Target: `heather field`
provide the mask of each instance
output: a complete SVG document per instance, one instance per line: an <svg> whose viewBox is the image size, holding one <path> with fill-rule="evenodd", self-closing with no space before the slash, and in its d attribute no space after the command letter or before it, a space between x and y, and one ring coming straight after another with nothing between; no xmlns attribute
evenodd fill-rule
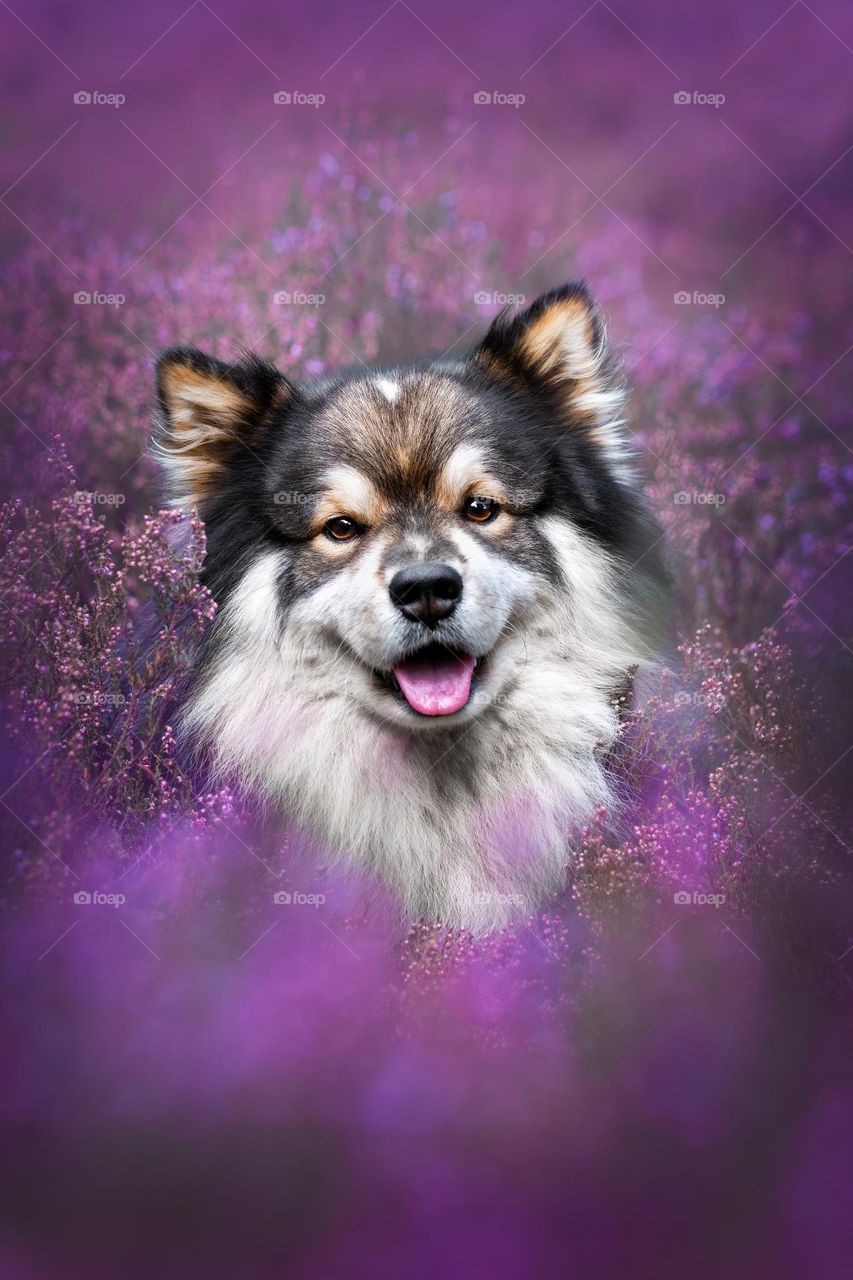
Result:
<svg viewBox="0 0 853 1280"><path fill-rule="evenodd" d="M4 291L0 317L2 757L4 1227L0 1264L4 1280L96 1280L105 1277L539 1276L842 1280L851 1274L853 892L851 850L850 304L853 20L842 4L606 5L376 7L153 3L134 15L91 1L0 10L4 99L0 215ZM148 455L154 356L165 345L192 342L227 359L250 347L299 377L345 365L466 349L502 304L583 277L601 300L631 388L630 423L679 581L678 623L664 669L626 721L612 762L622 805L568 838L566 892L524 925L477 941L428 921L402 933L382 903L364 909L364 886L335 878L303 832L282 830L187 762L170 728L182 679L215 606L198 580L205 534L198 520L160 509L157 469Z"/></svg>

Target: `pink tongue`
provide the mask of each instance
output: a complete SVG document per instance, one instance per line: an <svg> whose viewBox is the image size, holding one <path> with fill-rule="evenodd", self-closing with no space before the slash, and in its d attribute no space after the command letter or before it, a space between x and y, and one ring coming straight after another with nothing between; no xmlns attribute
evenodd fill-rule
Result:
<svg viewBox="0 0 853 1280"><path fill-rule="evenodd" d="M469 698L475 659L469 655L455 655L448 652L416 655L394 668L394 674L407 701L414 710L424 715L445 715L453 713L465 706Z"/></svg>

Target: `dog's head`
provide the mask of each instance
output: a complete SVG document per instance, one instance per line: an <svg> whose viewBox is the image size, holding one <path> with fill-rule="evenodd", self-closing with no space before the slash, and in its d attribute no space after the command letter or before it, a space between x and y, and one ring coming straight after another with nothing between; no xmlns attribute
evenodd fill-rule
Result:
<svg viewBox="0 0 853 1280"><path fill-rule="evenodd" d="M230 366L191 349L168 350L158 364L160 427L155 443L174 501L201 511L208 534L207 581L221 606L206 664L221 676L230 655L253 653L252 662L300 664L314 689L319 675L348 708L413 731L438 731L505 705L533 654L550 650L549 658L586 656L600 685L651 652L662 579L655 542L659 534L644 510L621 417L622 392L597 308L583 286L556 288L519 314L498 316L481 343L464 358L382 369L358 369L301 386L255 358Z"/></svg>

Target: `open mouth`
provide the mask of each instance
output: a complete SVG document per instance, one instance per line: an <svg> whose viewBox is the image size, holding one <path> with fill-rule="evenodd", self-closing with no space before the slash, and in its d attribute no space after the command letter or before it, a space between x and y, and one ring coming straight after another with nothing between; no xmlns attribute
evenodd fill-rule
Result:
<svg viewBox="0 0 853 1280"><path fill-rule="evenodd" d="M485 658L476 658L472 655L453 651L442 645L433 643L402 661L389 672L378 673L382 683L418 714L426 716L449 715L461 710L470 700L474 678L482 668Z"/></svg>

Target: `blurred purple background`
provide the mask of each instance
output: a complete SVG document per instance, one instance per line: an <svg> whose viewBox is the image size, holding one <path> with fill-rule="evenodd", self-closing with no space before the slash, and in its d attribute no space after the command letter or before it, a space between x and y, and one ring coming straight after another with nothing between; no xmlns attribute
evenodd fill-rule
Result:
<svg viewBox="0 0 853 1280"><path fill-rule="evenodd" d="M538 255L523 244L542 212L536 179L587 205L590 188L632 226L652 228L647 257L697 287L726 273L730 294L787 255L820 252L827 280L847 263L851 213L847 196L852 175L848 80L853 39L848 8L841 3L737 6L584 5L538 4L525 11L481 4L409 6L403 0L373 9L326 2L310 7L197 3L184 7L160 0L135 11L92 3L69 6L33 3L16 20L8 6L3 13L4 239L22 246L34 232L48 244L66 218L114 233L121 248L151 241L205 191L216 214L248 217L252 182L264 173L283 204L313 158L326 151L344 162L348 153L332 134L366 141L368 122L380 119L384 136L410 134L406 168L412 182L422 179L452 143L466 158L466 198L492 234L512 225L519 268L527 269ZM273 94L282 90L326 97L321 106L275 107ZM475 93L524 94L523 106L475 107ZM80 92L125 95L120 107L74 105ZM675 93L722 95L723 102L674 104ZM749 250L740 269L727 274L734 259Z"/></svg>
<svg viewBox="0 0 853 1280"><path fill-rule="evenodd" d="M94 819L70 808L91 786L57 687L72 646L50 648L65 621L49 590L58 545L88 547L92 528L53 507L46 526L0 591L0 622L36 673L30 702L17 666L5 700L20 722L0 765L8 936L2 1107L9 1134L3 1280L130 1276L572 1276L846 1280L851 1272L851 964L849 704L850 264L853 253L853 11L838 0L737 3L412 4L147 3L0 3L0 230L5 284L0 329L3 495L35 509L54 494L57 436L113 541L157 504L156 472L146 455L153 357L162 345L192 341L226 356L249 344L299 375L342 363L463 349L510 293L527 295L582 273L604 302L634 390L632 425L646 452L650 491L683 564L685 665L693 693L662 702L666 761L644 791L633 828L600 876L601 902L628 891L610 915L583 886L518 935L475 945L408 940L352 911L348 888L325 882L326 911L275 912L269 870L310 891L312 875L228 817L177 837L137 867L120 842L133 805L155 826L179 801L137 801L133 770ZM673 890L720 885L728 906L673 915ZM127 894L126 910L73 906L73 891L97 888ZM74 301L77 293L120 296L121 302Z"/></svg>

